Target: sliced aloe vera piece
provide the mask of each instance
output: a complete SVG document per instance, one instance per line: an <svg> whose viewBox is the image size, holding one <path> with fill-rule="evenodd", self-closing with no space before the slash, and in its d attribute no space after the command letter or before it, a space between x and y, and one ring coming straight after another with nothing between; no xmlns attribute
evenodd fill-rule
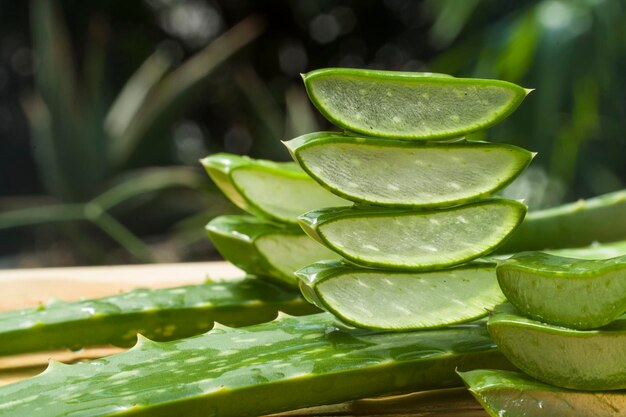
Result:
<svg viewBox="0 0 626 417"><path fill-rule="evenodd" d="M577 391L564 389L541 383L523 374L517 372L497 370L474 370L459 373L471 393L492 417L560 416L565 417L620 417L626 415L626 392L607 391L601 392Z"/></svg>
<svg viewBox="0 0 626 417"><path fill-rule="evenodd" d="M77 349L87 346L111 344L121 346L130 346L135 342L137 333L142 333L156 340L172 340L199 334L211 329L215 320L233 326L242 326L269 321L275 318L279 310L297 314L311 314L319 311L294 292L286 291L274 285L252 278L242 280L218 282L208 282L204 284L162 289L139 289L104 298L71 302L56 301L35 308L0 312L0 355L4 355L65 348Z"/></svg>
<svg viewBox="0 0 626 417"><path fill-rule="evenodd" d="M387 139L352 137L330 132L319 132L302 136L285 143L295 159L310 176L333 193L352 201L384 206L435 207L455 205L481 199L506 186L526 168L534 156L530 151L510 145L481 142L434 143L420 143Z"/></svg>
<svg viewBox="0 0 626 417"><path fill-rule="evenodd" d="M279 163L262 160L255 160L247 157L224 153L219 153L208 156L201 161L209 175L218 186L231 201L242 209L252 214L278 222L297 223L297 217L301 214L313 209L328 206L342 206L352 204L322 188L294 163Z"/></svg>
<svg viewBox="0 0 626 417"><path fill-rule="evenodd" d="M89 362L70 365L52 363L46 371L36 377L0 388L0 414L4 417L70 417L136 416L237 417L254 416L315 405L336 403L358 398L418 390L457 386L462 383L454 369L469 370L478 367L511 367L498 351L481 324L468 324L425 332L387 333L337 328L331 315L319 314L300 318L282 316L278 321L240 329L217 327L203 336L164 343L151 342L143 337L130 351Z"/></svg>
<svg viewBox="0 0 626 417"><path fill-rule="evenodd" d="M498 281L508 300L527 316L546 323L577 329L590 329L604 326L626 313L626 256L603 260L585 260L556 256L538 252L524 252L500 262L497 268Z"/></svg>
<svg viewBox="0 0 626 417"><path fill-rule="evenodd" d="M543 323L524 317L510 304L504 304L495 309L488 322L488 329L492 337L504 355L521 370L543 382L565 388L584 390L615 390L626 389L626 316L599 330L575 330Z"/></svg>
<svg viewBox="0 0 626 417"><path fill-rule="evenodd" d="M371 136L427 140L457 137L492 126L505 118L515 110L530 91L508 82L496 80L449 78L417 73L338 68L329 68L313 71L303 75L304 84L310 99L315 106L330 122L346 130Z"/></svg>
<svg viewBox="0 0 626 417"><path fill-rule="evenodd" d="M548 209L529 212L523 223L503 246L499 248L498 253L512 253L526 251L565 248L572 248L590 245L595 242L612 242L626 239L626 191L624 190Z"/></svg>
<svg viewBox="0 0 626 417"><path fill-rule="evenodd" d="M434 328L470 321L486 316L489 311L506 300L499 288L495 273L495 264L483 262L470 263L457 268L431 272L398 272L360 268L341 262L325 261L305 267L296 273L301 280L300 287L306 298L321 308L331 313L344 322L357 327L399 331Z"/></svg>
<svg viewBox="0 0 626 417"><path fill-rule="evenodd" d="M260 278L269 278L278 283L294 287L298 287L298 281L294 274L298 269L320 260L338 258L336 254L317 242L309 238L299 227L289 225L272 223L252 216L238 215L226 215L217 217L207 225L207 230L212 242L223 257L227 260L243 270Z"/></svg>
<svg viewBox="0 0 626 417"><path fill-rule="evenodd" d="M524 217L526 206L516 201L493 199L447 209L418 211L397 209L331 208L312 211L300 216L301 225L307 234L341 255L348 260L357 264L372 267L418 270L434 270L456 265L479 257L493 250L517 227Z"/></svg>

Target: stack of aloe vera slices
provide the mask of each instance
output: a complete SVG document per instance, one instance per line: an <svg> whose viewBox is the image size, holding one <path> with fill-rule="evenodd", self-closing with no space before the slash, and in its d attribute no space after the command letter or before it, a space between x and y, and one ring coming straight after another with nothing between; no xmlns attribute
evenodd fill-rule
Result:
<svg viewBox="0 0 626 417"><path fill-rule="evenodd" d="M520 202L490 197L509 183L532 161L533 153L511 145L468 141L461 138L465 134L489 127L509 115L521 102L529 91L510 83L492 80L461 79L430 74L344 69L323 69L304 75L304 82L310 98L323 115L347 133L323 132L309 134L284 143L302 168L326 190L355 203L350 207L326 207L310 211L299 217L300 224L307 234L341 256L343 260L314 263L298 271L301 289L308 300L354 326L373 329L406 330L438 327L478 319L505 299L497 284L494 263L475 260L493 251L514 231L524 218L526 207Z"/></svg>
<svg viewBox="0 0 626 417"><path fill-rule="evenodd" d="M315 261L335 257L332 252L306 236L297 224L297 217L304 212L327 205L341 206L351 203L327 191L316 183L294 163L278 163L225 153L212 154L201 161L210 177L233 203L250 214L246 215L227 215L217 217L207 225L207 231L216 248L224 258L248 273L286 287L298 288L294 272L302 267Z"/></svg>
<svg viewBox="0 0 626 417"><path fill-rule="evenodd" d="M509 302L497 307L488 321L487 326L490 334L502 353L525 374L491 370L476 370L461 375L472 393L493 416L502 415L520 416L540 414L578 416L624 416L626 409L626 256L604 259L579 259L538 252L524 252L500 262L497 268L498 281Z"/></svg>

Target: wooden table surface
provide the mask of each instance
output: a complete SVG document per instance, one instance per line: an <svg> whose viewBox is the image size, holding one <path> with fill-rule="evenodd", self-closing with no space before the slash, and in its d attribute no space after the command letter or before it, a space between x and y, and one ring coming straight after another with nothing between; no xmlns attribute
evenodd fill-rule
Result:
<svg viewBox="0 0 626 417"><path fill-rule="evenodd" d="M207 278L218 279L230 279L243 276L243 272L226 262L204 262L198 263L120 266L34 269L0 270L0 310L32 307L55 298L67 301L106 296L135 288L144 287L156 288L201 283ZM486 417L487 415L476 401L463 390L447 390L426 394L422 393L382 400L363 400L332 406L319 407L282 414L284 416L358 416L417 417ZM115 347L97 347L84 349L78 352L56 351L0 357L0 386L35 375L44 370L51 359L68 363L106 356L123 350Z"/></svg>

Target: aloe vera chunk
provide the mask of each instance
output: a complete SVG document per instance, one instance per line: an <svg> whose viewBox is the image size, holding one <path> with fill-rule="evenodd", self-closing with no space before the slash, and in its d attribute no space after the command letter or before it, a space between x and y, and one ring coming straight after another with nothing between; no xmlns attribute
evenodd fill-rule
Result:
<svg viewBox="0 0 626 417"><path fill-rule="evenodd" d="M498 370L473 370L459 373L471 393L492 417L522 417L535 416L558 417L620 417L626 415L626 392L612 391L599 392L577 391L560 388L541 383L523 374L517 372Z"/></svg>
<svg viewBox="0 0 626 417"><path fill-rule="evenodd" d="M300 216L300 223L307 234L355 264L371 267L416 270L427 270L440 269L472 260L492 251L517 227L524 217L526 206L516 201L497 199L492 199L446 209L417 211L405 209L341 208L329 208L312 211Z"/></svg>
<svg viewBox="0 0 626 417"><path fill-rule="evenodd" d="M626 317L622 317L609 325L597 330L576 330L542 323L523 316L510 304L503 304L495 309L490 318L487 325L489 332L503 354L521 370L543 382L560 387L581 390L617 390L626 389Z"/></svg>
<svg viewBox="0 0 626 417"><path fill-rule="evenodd" d="M556 256L538 252L524 252L498 263L497 271L498 281L508 300L527 316L546 323L577 329L590 329L604 326L626 313L626 256L603 260L585 260Z"/></svg>
<svg viewBox="0 0 626 417"><path fill-rule="evenodd" d="M293 272L307 265L323 259L338 258L336 254L317 242L305 235L299 227L285 224L272 223L262 219L251 216L239 215L227 215L216 217L207 226L207 231L213 244L224 258L243 270L260 278L268 278L278 283L296 288L299 283Z"/></svg>
<svg viewBox="0 0 626 417"><path fill-rule="evenodd" d="M319 307L330 312L344 322L357 327L399 331L434 328L470 321L486 316L489 310L507 300L499 289L495 273L495 264L484 262L469 263L456 268L431 272L400 272L360 268L341 262L325 261L308 266L296 272L301 281L300 286L305 297Z"/></svg>
<svg viewBox="0 0 626 417"><path fill-rule="evenodd" d="M274 322L238 329L217 326L205 335L164 343L152 342L143 338L129 351L94 361L70 365L52 363L46 371L36 377L0 388L0 414L4 417L71 417L137 416L236 417L255 416L314 405L336 403L364 397L456 386L462 384L454 369L468 370L478 367L510 368L489 337L483 324L468 324L424 332L389 333L344 329L335 326L333 317L325 313L298 318L282 316Z"/></svg>
<svg viewBox="0 0 626 417"><path fill-rule="evenodd" d="M55 301L35 308L0 312L0 355L4 355L65 348L77 349L87 346L111 344L125 347L133 344L139 332L156 340L165 341L200 334L212 328L215 320L233 326L243 326L269 321L275 318L279 310L299 315L314 313L318 311L298 294L254 278L244 280L207 282L203 284L161 289L139 289L104 298L70 302Z"/></svg>
<svg viewBox="0 0 626 417"><path fill-rule="evenodd" d="M534 156L530 151L510 145L481 142L435 143L423 143L386 139L353 137L331 132L318 132L299 137L285 143L295 159L310 176L331 192L351 201L383 206L424 207L438 207L455 205L477 200L489 196L506 186L526 168Z"/></svg>
<svg viewBox="0 0 626 417"><path fill-rule="evenodd" d="M371 136L429 140L457 137L492 126L507 117L518 107L529 91L512 83L496 80L449 78L416 73L339 68L328 68L313 71L303 75L304 84L311 101L324 117L337 126L350 131Z"/></svg>
<svg viewBox="0 0 626 417"><path fill-rule="evenodd" d="M580 247L590 245L595 242L610 242L626 240L626 190L619 191L547 209L529 212L522 224L505 244L498 249L498 253L513 253L525 251Z"/></svg>
<svg viewBox="0 0 626 417"><path fill-rule="evenodd" d="M250 213L270 220L295 224L299 215L313 209L328 206L343 206L351 203L334 195L321 187L294 163L280 163L262 160L255 160L247 157L224 153L219 153L208 156L201 161L207 172L216 184L229 199L240 208Z"/></svg>

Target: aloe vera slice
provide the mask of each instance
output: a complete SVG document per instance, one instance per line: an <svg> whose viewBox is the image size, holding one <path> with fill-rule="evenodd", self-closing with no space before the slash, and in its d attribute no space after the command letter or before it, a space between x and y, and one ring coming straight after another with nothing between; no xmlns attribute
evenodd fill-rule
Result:
<svg viewBox="0 0 626 417"><path fill-rule="evenodd" d="M510 304L504 304L495 309L487 324L489 332L503 354L521 370L543 382L560 387L581 390L615 390L626 389L626 316L599 330L575 330L543 323L524 317Z"/></svg>
<svg viewBox="0 0 626 417"><path fill-rule="evenodd" d="M434 270L456 265L479 257L493 250L517 227L524 217L526 206L516 201L497 199L491 199L448 209L419 211L402 209L330 208L312 211L300 216L300 223L307 234L341 255L348 260L357 264L372 267L419 270Z"/></svg>
<svg viewBox="0 0 626 417"><path fill-rule="evenodd" d="M387 139L352 137L330 132L318 132L299 137L285 143L295 159L310 176L331 192L352 201L383 206L436 207L455 205L481 199L506 186L526 168L534 156L531 152L511 145L495 144L484 142L420 143Z"/></svg>
<svg viewBox="0 0 626 417"><path fill-rule="evenodd" d="M457 137L492 126L505 118L515 110L530 91L511 83L497 80L489 80L437 77L416 73L337 68L330 68L313 71L303 75L304 84L311 101L324 117L337 126L350 131L371 136L427 140Z"/></svg>
<svg viewBox="0 0 626 417"><path fill-rule="evenodd" d="M626 256L603 260L585 260L556 256L538 252L525 252L500 262L497 268L498 281L508 300L527 316L546 323L577 329L590 329L604 326L626 313Z"/></svg>
<svg viewBox="0 0 626 417"><path fill-rule="evenodd" d="M70 302L55 301L35 308L0 312L0 355L4 355L65 348L77 349L87 346L111 344L121 346L131 346L136 339L136 334L141 333L156 340L166 341L199 334L211 329L215 320L233 326L243 326L269 321L275 318L279 310L299 315L319 312L316 308L304 300L299 294L253 278L243 280L207 282L203 284L161 289L139 289L104 298Z"/></svg>
<svg viewBox="0 0 626 417"><path fill-rule="evenodd" d="M300 287L305 297L319 307L330 312L344 322L357 327L399 331L434 328L470 321L486 316L489 310L507 300L499 289L495 273L495 264L483 262L470 263L457 268L431 272L416 273L398 272L360 268L341 262L326 261L311 265L300 270L296 274L301 280Z"/></svg>
<svg viewBox="0 0 626 417"><path fill-rule="evenodd" d="M525 251L580 247L590 245L595 242L612 242L626 239L626 189L588 199L575 202L544 210L530 211L522 224L505 244L499 248L498 253L513 253Z"/></svg>
<svg viewBox="0 0 626 417"><path fill-rule="evenodd" d="M471 393L492 417L564 416L571 417L620 417L626 415L626 392L607 391L603 392L573 391L541 383L523 374L517 372L497 370L473 370L459 373Z"/></svg>
<svg viewBox="0 0 626 417"><path fill-rule="evenodd" d="M280 163L262 160L255 160L247 157L224 153L217 153L200 160L208 174L227 197L240 208L250 213L270 220L295 224L299 215L313 209L328 206L343 206L352 204L322 188L294 163Z"/></svg>
<svg viewBox="0 0 626 417"><path fill-rule="evenodd" d="M454 386L462 384L454 368L465 370L481 367L511 367L497 350L482 324L468 324L425 332L387 333L337 328L331 315L319 314L300 318L284 316L273 322L239 329L217 326L205 335L164 343L151 342L143 337L130 351L94 361L72 365L52 363L46 371L36 377L0 388L0 414L4 417L70 417L136 416L237 417L254 416L315 405L336 403L364 397Z"/></svg>
<svg viewBox="0 0 626 417"><path fill-rule="evenodd" d="M311 239L296 226L272 223L252 216L238 215L227 215L216 217L207 226L207 230L211 240L216 248L224 258L245 271L261 278L269 278L278 283L294 287L298 287L298 281L294 274L300 268L320 260L338 258L336 254L317 242Z"/></svg>

